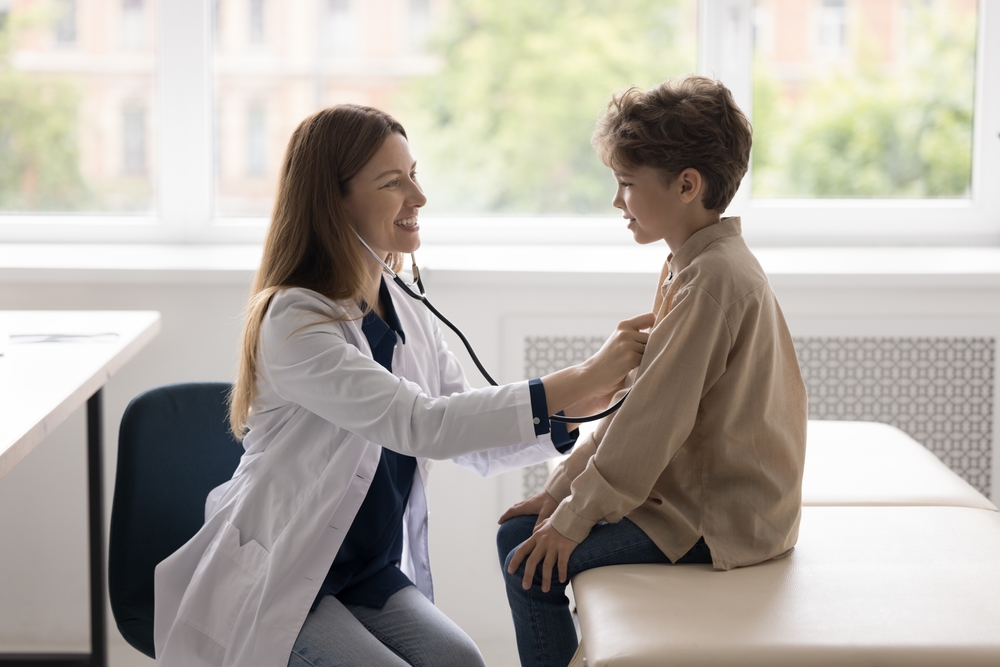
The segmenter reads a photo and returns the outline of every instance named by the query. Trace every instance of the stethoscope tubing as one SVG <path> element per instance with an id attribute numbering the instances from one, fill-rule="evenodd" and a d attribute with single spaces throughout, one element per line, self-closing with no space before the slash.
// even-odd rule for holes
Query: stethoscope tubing
<path id="1" fill-rule="evenodd" d="M 420 293 L 414 292 L 368 245 L 358 234 L 359 240 L 371 254 L 381 265 L 383 269 L 400 288 L 410 297 L 422 302 L 428 309 L 433 314 L 459 337 L 472 359 L 477 368 L 490 385 L 498 387 L 498 384 L 484 367 L 474 349 L 462 331 L 438 310 L 426 297 L 424 287 L 414 259 L 413 266 L 414 277 Z M 629 390 L 620 400 L 602 412 L 587 416 L 571 417 L 556 415 L 549 416 L 550 421 L 565 423 L 582 423 L 600 420 L 612 414 L 621 407 L 631 390 Z"/>

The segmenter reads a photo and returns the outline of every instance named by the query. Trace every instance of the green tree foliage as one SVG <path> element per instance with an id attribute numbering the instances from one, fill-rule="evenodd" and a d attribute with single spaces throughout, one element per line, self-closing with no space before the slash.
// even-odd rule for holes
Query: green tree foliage
<path id="1" fill-rule="evenodd" d="M 755 197 L 960 197 L 968 194 L 970 184 L 976 31 L 975 15 L 951 11 L 947 4 L 923 5 L 914 2 L 904 55 L 899 62 L 884 63 L 876 48 L 863 34 L 857 41 L 852 64 L 807 82 L 798 106 L 783 101 L 777 81 L 764 61 L 757 61 L 755 77 L 753 187 Z"/>
<path id="2" fill-rule="evenodd" d="M 421 160 L 420 168 L 431 211 L 470 213 L 549 213 L 582 214 L 611 211 L 612 176 L 597 158 L 589 142 L 596 119 L 606 107 L 612 92 L 632 85 L 649 87 L 670 77 L 692 71 L 695 66 L 694 3 L 683 0 L 621 0 L 613 3 L 595 0 L 454 0 L 445 23 L 429 48 L 442 59 L 443 68 L 436 74 L 418 79 L 402 95 L 397 105 Z"/>
<path id="3" fill-rule="evenodd" d="M 79 155 L 77 131 L 77 112 L 80 96 L 79 91 L 71 83 L 57 79 L 40 80 L 14 68 L 12 62 L 13 43 L 20 31 L 38 22 L 43 15 L 20 15 L 8 16 L 0 26 L 0 211 L 69 211 L 89 208 L 92 196 L 79 171 Z"/>

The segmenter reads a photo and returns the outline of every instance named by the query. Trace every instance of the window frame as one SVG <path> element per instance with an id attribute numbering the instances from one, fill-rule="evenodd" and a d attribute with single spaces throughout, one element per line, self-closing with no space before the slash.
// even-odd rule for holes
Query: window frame
<path id="1" fill-rule="evenodd" d="M 215 114 L 212 78 L 212 4 L 199 0 L 171 0 L 157 2 L 156 104 L 158 164 L 149 166 L 156 178 L 154 211 L 148 214 L 0 214 L 0 242 L 259 243 L 264 237 L 266 218 L 216 217 L 214 213 L 215 179 L 212 121 Z M 752 244 L 764 246 L 1000 245 L 1000 86 L 987 86 L 987 80 L 1000 81 L 1000 5 L 979 0 L 974 112 L 971 197 L 960 199 L 759 199 L 749 197 L 753 174 L 749 172 L 726 213 L 743 217 L 745 234 Z M 453 216 L 427 220 L 424 242 L 459 244 L 510 243 L 514 227 L 518 244 L 629 244 L 632 236 L 622 233 L 620 220 L 610 214 L 598 217 L 540 216 Z M 752 109 L 752 60 L 753 0 L 699 0 L 698 71 L 726 82 L 743 110 Z"/>

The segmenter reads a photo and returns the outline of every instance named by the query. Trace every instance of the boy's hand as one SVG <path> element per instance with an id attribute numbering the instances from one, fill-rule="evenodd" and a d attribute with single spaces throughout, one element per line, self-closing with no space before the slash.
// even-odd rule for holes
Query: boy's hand
<path id="1" fill-rule="evenodd" d="M 532 536 L 518 547 L 508 567 L 508 573 L 513 574 L 527 557 L 522 584 L 523 590 L 530 590 L 536 566 L 541 563 L 542 584 L 540 589 L 545 593 L 551 589 L 552 571 L 554 567 L 558 567 L 559 581 L 565 583 L 568 576 L 568 560 L 578 543 L 560 534 L 551 524 L 547 518 L 541 524 L 536 526 Z"/>
<path id="2" fill-rule="evenodd" d="M 508 520 L 518 516 L 533 515 L 538 515 L 534 530 L 537 531 L 542 522 L 550 516 L 558 506 L 558 503 L 547 491 L 543 490 L 533 496 L 512 506 L 499 519 L 498 524 L 503 524 Z"/>

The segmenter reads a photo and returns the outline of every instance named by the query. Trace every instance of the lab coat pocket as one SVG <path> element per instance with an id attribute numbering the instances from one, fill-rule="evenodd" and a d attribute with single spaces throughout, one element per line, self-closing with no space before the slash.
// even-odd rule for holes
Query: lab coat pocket
<path id="1" fill-rule="evenodd" d="M 181 621 L 206 635 L 222 647 L 227 647 L 238 616 L 255 584 L 262 578 L 267 568 L 269 553 L 255 540 L 249 540 L 241 546 L 239 529 L 227 521 L 204 554 L 185 593 L 177 615 Z"/>

